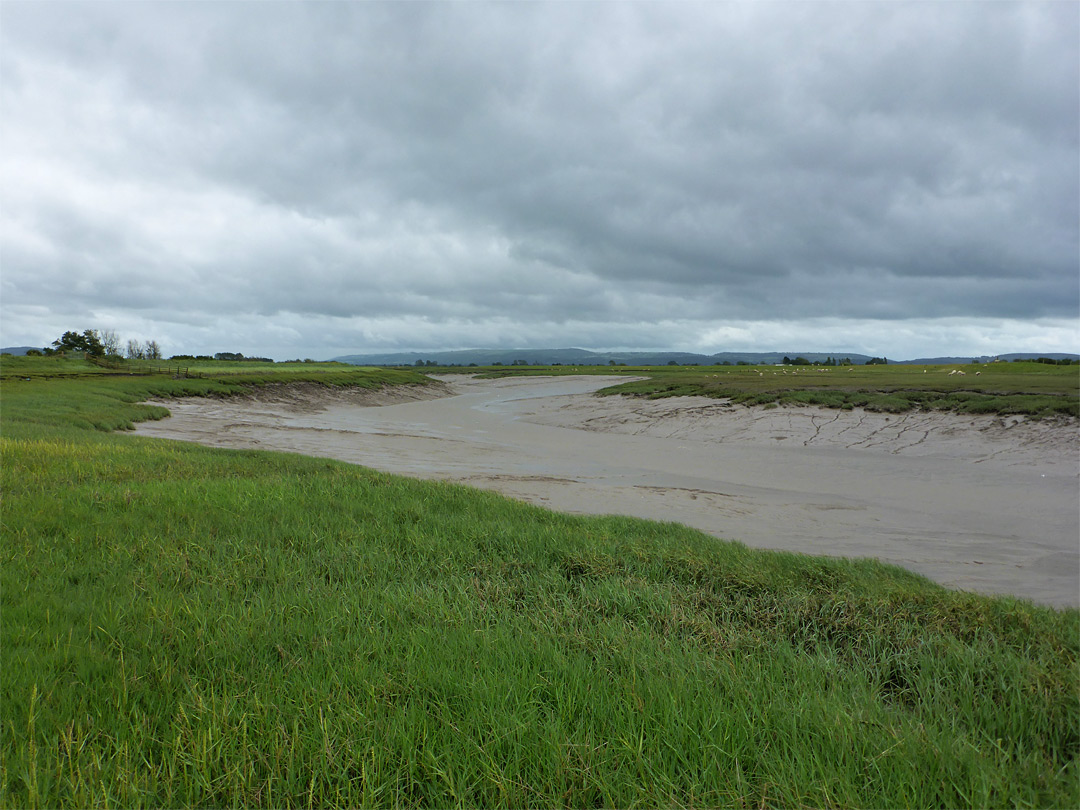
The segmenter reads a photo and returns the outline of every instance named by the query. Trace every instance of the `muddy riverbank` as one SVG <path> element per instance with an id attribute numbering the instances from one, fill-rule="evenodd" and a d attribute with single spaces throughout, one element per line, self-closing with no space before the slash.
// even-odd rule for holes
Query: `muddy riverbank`
<path id="1" fill-rule="evenodd" d="M 252 399 L 189 399 L 165 403 L 173 417 L 137 426 L 139 434 L 196 441 L 214 446 L 263 448 L 330 457 L 415 477 L 459 481 L 567 512 L 624 514 L 683 523 L 753 546 L 839 556 L 870 556 L 908 567 L 953 588 L 1016 595 L 1059 606 L 1080 604 L 1080 440 L 1075 423 L 933 413 L 892 415 L 810 408 L 748 408 L 703 398 L 645 399 L 591 396 L 614 381 L 609 377 L 506 378 L 499 381 L 447 376 L 438 389 L 367 394 L 308 390 L 262 394 Z"/>

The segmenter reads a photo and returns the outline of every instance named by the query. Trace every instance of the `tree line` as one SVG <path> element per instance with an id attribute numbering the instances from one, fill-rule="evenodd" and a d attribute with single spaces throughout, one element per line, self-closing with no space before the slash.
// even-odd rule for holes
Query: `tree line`
<path id="1" fill-rule="evenodd" d="M 822 361 L 812 361 L 800 356 L 793 358 L 784 355 L 782 362 L 783 365 L 808 366 L 827 366 L 831 367 L 856 365 L 849 357 L 837 359 L 830 356 Z M 885 358 L 873 358 L 865 363 L 868 365 L 888 363 Z"/>
<path id="2" fill-rule="evenodd" d="M 84 354 L 88 357 L 139 360 L 164 360 L 160 344 L 155 340 L 128 339 L 125 344 L 114 330 L 85 329 L 81 332 L 74 330 L 66 331 L 49 346 L 41 350 L 33 349 L 27 351 L 27 355 L 62 355 L 73 352 Z M 238 352 L 219 352 L 214 355 L 173 355 L 170 360 L 223 360 L 274 363 L 274 359 L 265 357 L 248 357 Z M 310 363 L 315 361 L 310 359 L 291 361 Z"/>
<path id="3" fill-rule="evenodd" d="M 86 329 L 80 333 L 73 330 L 67 331 L 41 352 L 30 350 L 28 354 L 42 354 L 49 355 L 73 352 L 83 353 L 90 357 L 107 357 L 146 360 L 157 360 L 162 359 L 161 347 L 156 340 L 147 340 L 129 339 L 124 347 L 116 332 L 112 330 L 102 330 Z"/>

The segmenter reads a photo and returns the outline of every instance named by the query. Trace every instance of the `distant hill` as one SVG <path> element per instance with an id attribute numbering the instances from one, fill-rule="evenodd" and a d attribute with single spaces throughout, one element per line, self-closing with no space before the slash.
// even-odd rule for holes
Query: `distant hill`
<path id="1" fill-rule="evenodd" d="M 530 364 L 594 364 L 593 353 L 583 350 L 571 349 L 474 349 L 470 350 L 353 355 L 335 357 L 331 360 L 359 365 L 415 365 L 418 360 L 422 363 L 430 360 L 439 365 L 492 365 L 498 363 L 509 365 L 517 361 L 524 361 Z"/>
<path id="2" fill-rule="evenodd" d="M 900 361 L 890 361 L 903 364 L 934 365 L 968 363 L 985 363 L 997 360 L 1005 361 L 1022 360 L 1035 360 L 1039 358 L 1047 358 L 1055 360 L 1080 360 L 1080 355 L 1065 353 L 1011 353 L 991 356 L 959 356 L 928 358 Z"/>
<path id="3" fill-rule="evenodd" d="M 1008 354 L 998 355 L 998 359 L 1010 361 L 1015 360 L 1034 360 L 1040 358 L 1048 358 L 1056 360 L 1068 359 L 1080 362 L 1080 354 L 1070 353 L 1016 353 Z"/>
<path id="4" fill-rule="evenodd" d="M 681 352 L 596 352 L 574 348 L 558 349 L 483 349 L 435 352 L 422 352 L 344 355 L 331 359 L 357 365 L 377 365 L 410 366 L 430 361 L 443 366 L 467 366 L 474 364 L 479 366 L 524 364 L 531 365 L 602 365 L 619 364 L 649 366 L 668 365 L 672 360 L 680 365 L 709 365 L 744 362 L 756 364 L 778 364 L 786 357 L 802 357 L 812 362 L 823 361 L 831 357 L 835 359 L 848 358 L 857 365 L 871 359 L 868 355 L 812 352 L 769 352 L 765 353 L 731 352 L 709 355 Z"/>
<path id="5" fill-rule="evenodd" d="M 639 366 L 663 366 L 673 361 L 681 365 L 713 365 L 726 363 L 779 364 L 786 357 L 792 358 L 801 357 L 812 362 L 847 359 L 860 366 L 872 358 L 867 355 L 853 353 L 792 351 L 788 352 L 726 352 L 709 355 L 673 351 L 647 352 L 622 351 L 597 352 L 576 348 L 556 349 L 471 349 L 467 350 L 348 355 L 335 357 L 331 360 L 358 365 L 389 366 L 412 366 L 431 362 L 439 366 L 536 365 L 608 365 L 612 363 Z M 914 364 L 927 365 L 990 362 L 996 359 L 1011 361 L 1015 359 L 1032 360 L 1042 357 L 1058 360 L 1067 359 L 1080 360 L 1080 355 L 1063 353 L 1014 353 L 992 356 L 952 356 L 906 360 L 889 360 L 889 364 Z"/>
<path id="6" fill-rule="evenodd" d="M 31 350 L 36 350 L 41 351 L 43 347 L 29 346 L 21 346 L 17 347 L 12 347 L 0 348 L 0 354 L 9 354 L 17 356 L 22 356 Z"/>

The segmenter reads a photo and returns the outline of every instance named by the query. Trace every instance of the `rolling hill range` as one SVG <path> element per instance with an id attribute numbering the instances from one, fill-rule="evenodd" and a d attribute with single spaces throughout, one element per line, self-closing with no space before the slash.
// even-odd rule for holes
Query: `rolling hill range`
<path id="1" fill-rule="evenodd" d="M 511 365 L 515 364 L 566 365 L 609 365 L 613 363 L 640 366 L 666 365 L 673 361 L 681 365 L 708 365 L 743 362 L 758 364 L 781 363 L 785 355 L 792 357 L 800 356 L 812 361 L 820 361 L 830 357 L 849 357 L 854 363 L 862 363 L 871 358 L 865 354 L 838 355 L 834 353 L 767 352 L 757 353 L 740 352 L 709 355 L 671 351 L 641 352 L 625 351 L 597 352 L 576 348 L 559 349 L 482 349 L 439 352 L 416 352 L 385 354 L 348 355 L 331 358 L 337 361 L 361 365 L 415 365 L 418 360 L 422 363 L 430 360 L 439 365 Z"/>
<path id="2" fill-rule="evenodd" d="M 649 366 L 666 365 L 673 361 L 681 365 L 711 365 L 727 363 L 778 364 L 786 357 L 802 357 L 812 362 L 819 362 L 831 358 L 838 360 L 846 358 L 856 364 L 865 364 L 871 357 L 863 354 L 795 351 L 785 352 L 728 352 L 709 355 L 672 351 L 638 352 L 626 351 L 596 352 L 575 348 L 557 349 L 473 349 L 469 350 L 346 355 L 331 358 L 336 361 L 358 365 L 399 366 L 423 364 L 429 361 L 441 366 L 496 365 L 602 365 L 619 364 Z M 1056 353 L 1025 353 L 975 357 L 945 357 L 904 360 L 889 360 L 890 363 L 929 364 L 988 362 L 994 359 L 1008 360 L 1047 357 L 1054 359 L 1080 359 L 1080 355 Z"/>

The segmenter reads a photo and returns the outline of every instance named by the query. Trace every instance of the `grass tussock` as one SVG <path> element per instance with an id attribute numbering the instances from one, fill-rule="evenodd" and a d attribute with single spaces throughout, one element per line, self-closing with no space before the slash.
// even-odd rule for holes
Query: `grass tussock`
<path id="1" fill-rule="evenodd" d="M 280 454 L 218 450 L 101 432 L 110 408 L 133 419 L 133 388 L 95 388 L 83 380 L 76 389 L 37 382 L 3 390 L 2 476 L 0 805 L 5 807 L 126 806 L 658 806 L 908 807 L 1075 806 L 1080 803 L 1080 612 L 947 591 L 910 572 L 876 563 L 753 551 L 677 525 L 561 515 L 460 486 L 414 481 L 329 461 Z"/>

